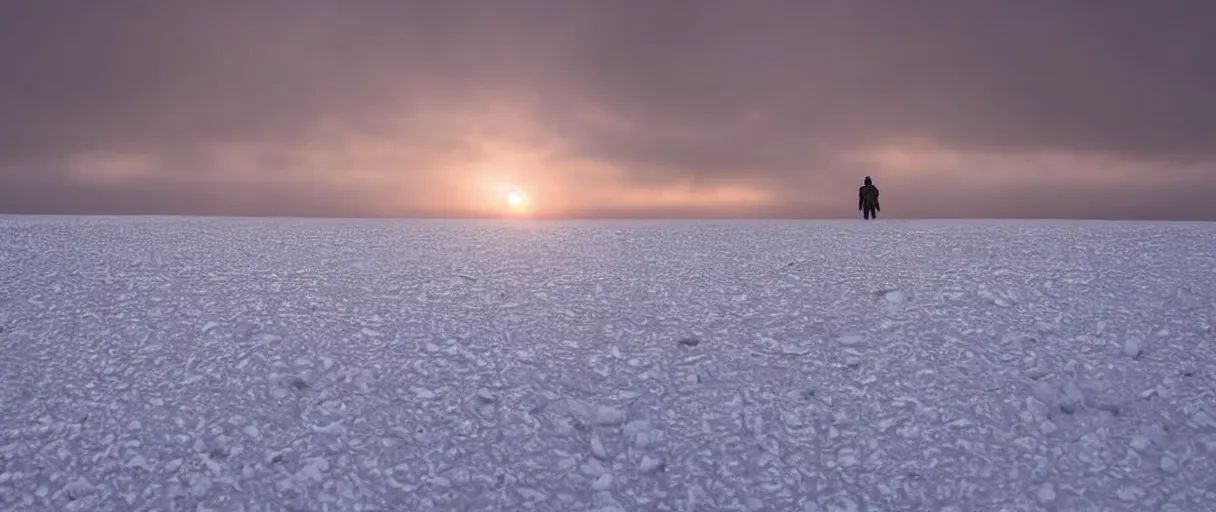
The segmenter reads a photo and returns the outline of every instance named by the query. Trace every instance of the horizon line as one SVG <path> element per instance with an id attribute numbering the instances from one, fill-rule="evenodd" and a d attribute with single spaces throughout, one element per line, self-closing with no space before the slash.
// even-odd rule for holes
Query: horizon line
<path id="1" fill-rule="evenodd" d="M 153 218 L 157 217 L 184 218 L 271 220 L 380 220 L 421 221 L 504 221 L 527 222 L 597 221 L 830 221 L 888 222 L 899 221 L 1058 221 L 1113 222 L 1194 223 L 1215 223 L 1216 219 L 1121 218 L 1099 217 L 1011 217 L 1003 216 L 981 217 L 921 217 L 917 216 L 880 218 L 870 221 L 857 217 L 773 216 L 567 216 L 488 216 L 478 215 L 456 216 L 429 215 L 409 216 L 383 215 L 376 216 L 354 215 L 334 215 L 316 216 L 285 214 L 252 215 L 248 214 L 175 213 L 82 213 L 62 212 L 50 213 L 0 212 L 0 217 L 71 217 L 94 218 Z"/>

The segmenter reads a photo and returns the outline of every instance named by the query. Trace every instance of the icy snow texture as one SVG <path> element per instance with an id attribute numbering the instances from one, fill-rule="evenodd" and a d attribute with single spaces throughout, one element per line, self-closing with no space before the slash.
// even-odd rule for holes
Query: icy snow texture
<path id="1" fill-rule="evenodd" d="M 1211 330 L 1216 282 L 1216 231 L 1211 224 L 1015 222 L 593 222 L 547 223 L 3 217 L 0 221 L 0 510 L 679 510 L 1207 510 L 1216 500 L 1216 352 Z"/>

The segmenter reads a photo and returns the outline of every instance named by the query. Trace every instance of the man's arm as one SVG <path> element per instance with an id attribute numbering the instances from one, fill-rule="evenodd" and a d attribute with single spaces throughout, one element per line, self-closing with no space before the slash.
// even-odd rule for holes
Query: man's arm
<path id="1" fill-rule="evenodd" d="M 858 206 L 859 211 L 863 209 L 864 203 L 864 186 L 863 188 L 859 189 L 859 208 Z"/>

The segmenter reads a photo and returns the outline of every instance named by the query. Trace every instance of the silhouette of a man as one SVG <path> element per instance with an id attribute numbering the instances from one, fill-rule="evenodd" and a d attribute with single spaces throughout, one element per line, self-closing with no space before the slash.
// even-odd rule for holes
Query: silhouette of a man
<path id="1" fill-rule="evenodd" d="M 867 220 L 877 218 L 877 214 L 880 210 L 879 199 L 879 189 L 873 185 L 871 177 L 867 176 L 864 180 L 864 184 L 859 191 L 859 211 L 863 211 L 863 218 Z"/>

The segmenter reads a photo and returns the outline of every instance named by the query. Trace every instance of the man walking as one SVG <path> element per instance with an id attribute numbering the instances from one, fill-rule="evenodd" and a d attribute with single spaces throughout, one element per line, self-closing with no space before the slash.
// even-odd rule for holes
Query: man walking
<path id="1" fill-rule="evenodd" d="M 880 210 L 879 199 L 879 189 L 873 185 L 871 177 L 867 176 L 864 180 L 864 184 L 859 191 L 859 211 L 863 211 L 863 218 L 866 220 L 877 218 L 877 214 Z"/>

